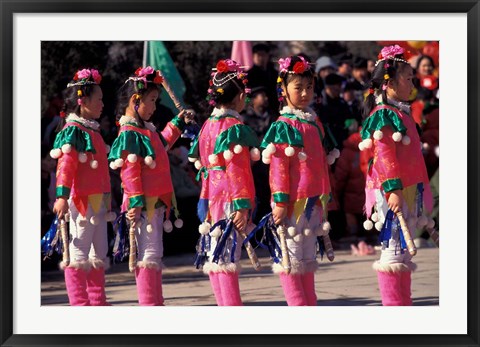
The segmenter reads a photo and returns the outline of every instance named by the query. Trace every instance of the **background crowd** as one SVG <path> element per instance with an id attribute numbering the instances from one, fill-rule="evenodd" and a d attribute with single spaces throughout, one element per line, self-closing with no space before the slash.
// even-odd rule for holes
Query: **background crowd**
<path id="1" fill-rule="evenodd" d="M 279 56 L 301 54 L 314 63 L 317 79 L 314 102 L 311 106 L 333 134 L 341 151 L 340 159 L 330 168 L 335 203 L 329 213 L 332 226 L 331 237 L 336 248 L 363 240 L 372 245 L 376 243 L 377 233 L 363 230 L 363 212 L 365 179 L 368 163 L 358 148 L 360 140 L 359 129 L 362 122 L 362 105 L 366 84 L 374 67 L 376 56 L 382 45 L 396 43 L 407 49 L 411 56 L 409 60 L 415 72 L 414 91 L 411 96 L 411 114 L 418 126 L 423 144 L 423 152 L 437 207 L 434 217 L 438 225 L 439 66 L 438 55 L 438 42 L 411 41 L 353 42 L 251 42 L 252 65 L 248 72 L 249 86 L 252 90 L 251 102 L 242 113 L 244 123 L 252 127 L 260 139 L 279 115 L 276 87 L 278 73 L 276 61 Z M 129 73 L 142 64 L 143 42 L 99 42 L 42 42 L 41 203 L 42 226 L 41 235 L 48 229 L 54 217 L 52 210 L 55 199 L 55 175 L 56 161 L 49 156 L 60 118 L 59 114 L 63 104 L 61 93 L 73 71 L 88 65 L 99 69 L 103 73 L 104 112 L 100 119 L 102 137 L 110 146 L 117 135 L 115 107 L 115 94 Z M 185 85 L 184 102 L 197 112 L 197 121 L 201 126 L 211 110 L 205 100 L 209 73 L 208 68 L 220 59 L 230 57 L 232 52 L 232 42 L 164 42 L 165 46 Z M 200 183 L 195 179 L 197 171 L 186 157 L 192 140 L 184 137 L 169 152 L 171 175 L 180 212 L 185 223 L 183 229 L 164 235 L 165 255 L 180 253 L 193 253 L 198 236 L 197 204 L 200 192 Z M 255 223 L 270 210 L 270 194 L 268 180 L 268 166 L 259 161 L 252 165 L 258 202 Z M 161 130 L 176 112 L 164 104 L 165 100 L 160 100 L 152 120 Z M 110 169 L 113 211 L 119 212 L 122 196 L 119 173 Z M 109 236 L 113 241 L 114 231 L 109 223 Z M 416 235 L 425 238 L 429 235 Z"/>

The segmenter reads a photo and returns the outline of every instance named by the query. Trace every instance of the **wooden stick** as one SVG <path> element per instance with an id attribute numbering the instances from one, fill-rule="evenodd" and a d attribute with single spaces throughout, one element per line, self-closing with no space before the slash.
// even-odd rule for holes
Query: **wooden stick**
<path id="1" fill-rule="evenodd" d="M 191 123 L 195 123 L 194 119 L 192 118 L 195 116 L 195 112 L 193 110 L 189 109 L 187 110 L 178 99 L 162 72 L 159 69 L 159 73 L 163 80 L 162 85 L 175 105 L 176 108 L 180 111 L 181 111 L 185 110 L 187 118 Z"/>
<path id="2" fill-rule="evenodd" d="M 246 250 L 253 267 L 256 271 L 259 271 L 261 267 L 260 263 L 254 249 L 248 240 L 247 243 L 245 245 Z M 244 235 L 243 233 L 244 237 L 246 237 L 245 233 Z"/>
<path id="3" fill-rule="evenodd" d="M 323 234 L 323 239 L 325 247 L 326 253 L 327 253 L 327 257 L 331 262 L 333 261 L 335 257 L 332 244 L 330 238 L 328 234 L 324 235 Z"/>
<path id="4" fill-rule="evenodd" d="M 404 238 L 406 242 L 407 248 L 409 252 L 412 256 L 416 256 L 417 250 L 413 240 L 412 239 L 411 234 L 403 215 L 402 211 L 397 211 L 396 215 L 399 220 L 403 234 Z"/>
<path id="5" fill-rule="evenodd" d="M 285 233 L 286 235 L 286 229 L 284 225 L 279 225 L 277 228 L 277 232 L 279 236 L 281 245 L 282 257 L 282 265 L 286 273 L 289 274 L 291 270 L 291 265 L 289 257 L 288 250 L 286 242 L 286 238 Z"/>
<path id="6" fill-rule="evenodd" d="M 130 221 L 129 238 L 129 242 L 130 246 L 129 253 L 129 271 L 132 272 L 135 270 L 137 261 L 136 258 L 136 243 L 135 239 L 136 221 L 137 220 L 133 219 Z"/>
<path id="7" fill-rule="evenodd" d="M 66 222 L 64 218 L 59 219 L 60 229 L 60 230 L 62 241 L 63 250 L 62 255 L 62 261 L 64 267 L 68 266 L 70 262 L 69 245 L 69 235 Z"/>

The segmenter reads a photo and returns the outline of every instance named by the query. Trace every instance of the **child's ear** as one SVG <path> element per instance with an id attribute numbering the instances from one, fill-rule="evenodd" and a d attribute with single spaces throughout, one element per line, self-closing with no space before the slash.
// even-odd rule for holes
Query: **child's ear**
<path id="1" fill-rule="evenodd" d="M 129 105 L 133 106 L 135 105 L 137 100 L 141 100 L 139 99 L 141 98 L 139 94 L 135 93 L 130 97 L 129 104 Z"/>

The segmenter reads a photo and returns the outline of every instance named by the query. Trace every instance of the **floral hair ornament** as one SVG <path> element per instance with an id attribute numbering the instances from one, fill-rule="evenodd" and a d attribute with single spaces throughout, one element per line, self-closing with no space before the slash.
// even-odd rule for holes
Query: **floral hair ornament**
<path id="1" fill-rule="evenodd" d="M 381 61 L 388 60 L 392 60 L 409 64 L 408 63 L 404 58 L 405 50 L 401 47 L 398 45 L 393 45 L 391 46 L 385 46 L 380 52 L 378 56 L 378 60 L 376 61 L 375 66 L 377 66 Z"/>
<path id="2" fill-rule="evenodd" d="M 128 78 L 125 82 L 131 81 L 135 82 L 138 90 L 142 90 L 147 88 L 148 80 L 150 76 L 150 81 L 157 85 L 161 85 L 164 81 L 164 79 L 159 70 L 155 71 L 153 67 L 148 66 L 146 67 L 140 67 L 135 71 L 135 75 Z M 154 74 L 153 80 L 150 75 Z"/>
<path id="3" fill-rule="evenodd" d="M 67 84 L 67 88 L 74 86 L 92 85 L 95 84 L 97 85 L 101 83 L 102 77 L 98 71 L 99 70 L 93 69 L 81 69 L 83 70 L 78 70 L 75 74 L 73 78 L 73 82 L 71 82 Z"/>
<path id="4" fill-rule="evenodd" d="M 245 91 L 246 95 L 245 103 L 249 103 L 250 99 L 251 88 L 247 88 L 248 79 L 247 81 L 247 74 L 245 70 L 246 66 L 242 66 L 234 60 L 230 59 L 225 59 L 217 61 L 216 67 L 211 70 L 213 71 L 211 75 L 212 78 L 209 82 L 209 89 L 207 90 L 208 94 L 206 99 L 210 105 L 215 106 L 216 104 L 216 100 L 219 96 L 224 94 L 224 88 L 214 88 L 216 87 L 220 87 L 224 85 L 231 80 L 235 78 L 241 80 L 243 85 L 244 85 L 244 89 L 240 88 L 237 82 L 233 81 L 234 83 L 241 92 Z M 225 75 L 219 79 L 218 75 L 220 73 Z"/>

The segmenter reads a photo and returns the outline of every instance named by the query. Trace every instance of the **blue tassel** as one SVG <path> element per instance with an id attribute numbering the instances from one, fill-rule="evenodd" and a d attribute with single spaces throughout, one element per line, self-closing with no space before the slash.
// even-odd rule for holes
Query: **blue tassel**
<path id="1" fill-rule="evenodd" d="M 59 254 L 62 254 L 61 248 L 61 244 L 58 237 L 56 237 L 57 235 L 58 218 L 59 217 L 55 216 L 54 220 L 53 220 L 49 229 L 41 239 L 41 249 L 42 253 L 46 258 L 51 257 L 54 251 Z"/>
<path id="2" fill-rule="evenodd" d="M 317 239 L 319 247 L 319 253 L 322 261 L 325 253 L 325 248 L 322 236 L 318 236 Z"/>
<path id="3" fill-rule="evenodd" d="M 424 189 L 423 184 L 422 182 L 417 184 L 416 202 L 417 204 L 417 217 L 421 216 L 423 213 L 423 193 Z"/>
<path id="4" fill-rule="evenodd" d="M 196 138 L 200 131 L 200 128 L 198 124 L 194 123 L 188 123 L 190 124 L 186 125 L 185 129 L 181 136 L 183 138 L 188 138 L 193 141 Z"/>
<path id="5" fill-rule="evenodd" d="M 389 209 L 386 215 L 384 224 L 383 225 L 382 229 L 379 236 L 379 242 L 385 245 L 386 248 L 390 247 L 389 246 L 389 241 L 391 237 L 392 222 L 394 217 L 393 215 L 393 211 Z"/>
<path id="6" fill-rule="evenodd" d="M 316 197 L 312 197 L 308 198 L 304 213 L 306 213 L 305 214 L 307 221 L 310 221 L 311 216 L 314 207 L 319 198 L 319 196 L 314 196 Z"/>
<path id="7" fill-rule="evenodd" d="M 123 212 L 117 217 L 113 224 L 114 229 L 116 233 L 114 246 L 112 251 L 113 259 L 114 263 L 121 263 L 124 259 L 128 257 L 129 251 L 129 231 L 127 225 L 126 216 L 126 212 Z"/>
<path id="8" fill-rule="evenodd" d="M 233 233 L 233 241 L 231 255 L 231 262 L 233 263 L 235 262 L 234 259 L 235 252 L 237 244 L 237 234 L 234 230 Z"/>
<path id="9" fill-rule="evenodd" d="M 197 205 L 197 213 L 198 217 L 201 222 L 205 221 L 207 216 L 208 210 L 209 200 L 207 199 L 199 199 L 199 201 Z"/>
<path id="10" fill-rule="evenodd" d="M 213 253 L 213 257 L 212 261 L 216 263 L 218 263 L 220 256 L 224 252 L 228 237 L 229 237 L 233 229 L 233 220 L 229 219 L 228 222 L 226 220 L 222 220 L 216 223 L 211 229 L 212 232 L 217 226 L 221 226 L 221 228 L 223 232 L 218 243 L 217 244 Z"/>

